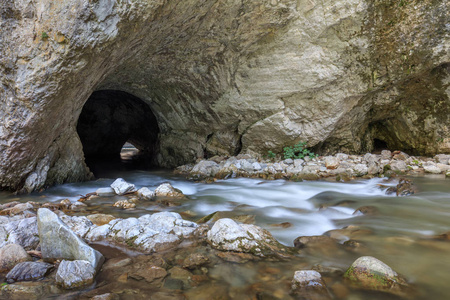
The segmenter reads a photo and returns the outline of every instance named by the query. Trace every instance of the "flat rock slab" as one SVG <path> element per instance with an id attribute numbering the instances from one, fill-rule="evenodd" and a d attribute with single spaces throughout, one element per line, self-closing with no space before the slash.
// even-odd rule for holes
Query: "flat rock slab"
<path id="1" fill-rule="evenodd" d="M 60 264 L 57 271 L 55 279 L 57 283 L 66 289 L 71 289 L 88 285 L 92 284 L 93 282 L 96 271 L 92 266 L 90 262 L 83 260 L 79 260 L 71 261 L 63 260 Z"/>
<path id="2" fill-rule="evenodd" d="M 104 261 L 103 255 L 89 246 L 80 238 L 54 213 L 48 209 L 42 208 L 38 210 L 37 215 L 41 249 L 42 255 L 44 259 L 55 259 L 78 260 L 84 260 L 89 262 L 95 270 L 99 270 Z"/>
<path id="3" fill-rule="evenodd" d="M 48 263 L 42 262 L 23 262 L 18 264 L 7 274 L 6 278 L 8 283 L 11 283 L 21 281 L 29 281 L 38 280 L 46 276 L 53 267 L 53 265 Z"/>

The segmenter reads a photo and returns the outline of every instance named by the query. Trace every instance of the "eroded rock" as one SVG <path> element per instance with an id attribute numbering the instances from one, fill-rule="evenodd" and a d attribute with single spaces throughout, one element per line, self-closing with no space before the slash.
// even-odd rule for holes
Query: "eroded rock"
<path id="1" fill-rule="evenodd" d="M 117 195 L 122 195 L 130 193 L 136 192 L 137 189 L 136 189 L 135 185 L 127 182 L 123 179 L 122 178 L 118 178 L 111 184 L 111 188 L 114 190 Z"/>
<path id="2" fill-rule="evenodd" d="M 10 270 L 17 264 L 22 262 L 31 261 L 31 257 L 28 254 L 23 248 L 23 247 L 17 244 L 10 244 L 0 248 L 0 272 L 4 272 L 8 270 Z"/>

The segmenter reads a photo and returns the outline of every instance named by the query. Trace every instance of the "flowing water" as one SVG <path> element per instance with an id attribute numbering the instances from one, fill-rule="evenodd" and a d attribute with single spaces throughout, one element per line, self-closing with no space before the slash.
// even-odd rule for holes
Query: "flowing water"
<path id="1" fill-rule="evenodd" d="M 413 196 L 405 197 L 388 196 L 379 185 L 395 185 L 397 182 L 379 178 L 343 183 L 327 181 L 316 181 L 292 182 L 281 180 L 270 181 L 243 178 L 223 180 L 210 184 L 191 182 L 165 171 L 128 171 L 109 174 L 110 179 L 101 179 L 94 181 L 56 186 L 41 193 L 19 196 L 15 196 L 5 193 L 0 193 L 0 203 L 13 200 L 26 201 L 58 201 L 65 198 L 75 201 L 82 195 L 95 191 L 97 188 L 109 186 L 115 178 L 121 177 L 139 187 L 154 188 L 161 183 L 170 182 L 191 199 L 177 207 L 161 207 L 152 202 L 140 202 L 135 210 L 121 210 L 111 206 L 118 197 L 100 198 L 87 203 L 89 213 L 99 212 L 112 214 L 119 217 L 137 216 L 158 211 L 169 210 L 182 213 L 183 217 L 194 221 L 216 211 L 229 211 L 237 215 L 256 215 L 255 224 L 268 230 L 282 243 L 292 246 L 295 238 L 299 236 L 320 235 L 328 231 L 354 225 L 365 229 L 366 233 L 353 238 L 365 246 L 358 253 L 346 251 L 306 253 L 304 259 L 311 265 L 318 264 L 335 267 L 345 270 L 358 256 L 371 255 L 383 261 L 407 278 L 417 289 L 415 295 L 420 299 L 447 299 L 450 295 L 450 242 L 433 240 L 431 236 L 450 231 L 450 181 L 441 176 L 413 178 L 420 192 Z M 375 206 L 379 212 L 372 215 L 353 214 L 355 210 L 362 206 Z M 349 299 L 368 299 L 368 295 L 350 294 Z M 251 280 L 243 278 L 241 283 L 252 284 Z M 288 228 L 273 225 L 281 223 L 288 224 Z M 241 278 L 246 273 L 241 269 Z M 370 299 L 377 299 L 377 295 Z"/>

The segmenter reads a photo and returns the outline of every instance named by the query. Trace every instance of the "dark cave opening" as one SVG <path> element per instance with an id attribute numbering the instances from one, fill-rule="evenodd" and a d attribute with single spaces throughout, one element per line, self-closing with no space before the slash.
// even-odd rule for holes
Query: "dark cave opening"
<path id="1" fill-rule="evenodd" d="M 373 150 L 372 152 L 377 154 L 381 153 L 382 150 L 389 150 L 388 146 L 386 141 L 375 138 L 373 141 Z"/>
<path id="2" fill-rule="evenodd" d="M 77 124 L 77 131 L 83 146 L 86 163 L 96 177 L 104 175 L 111 171 L 130 169 L 147 169 L 155 165 L 155 160 L 159 147 L 159 128 L 157 120 L 150 107 L 141 99 L 126 92 L 115 90 L 101 90 L 93 93 L 84 105 Z"/>

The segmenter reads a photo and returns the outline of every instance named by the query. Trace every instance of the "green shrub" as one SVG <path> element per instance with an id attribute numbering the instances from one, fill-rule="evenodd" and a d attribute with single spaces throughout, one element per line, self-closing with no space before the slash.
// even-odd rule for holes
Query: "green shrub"
<path id="1" fill-rule="evenodd" d="M 42 32 L 41 35 L 41 37 L 43 40 L 49 38 L 48 34 L 46 32 Z"/>
<path id="2" fill-rule="evenodd" d="M 313 153 L 313 152 L 306 148 L 306 142 L 299 142 L 293 146 L 284 147 L 283 149 L 284 153 L 284 159 L 301 159 L 307 156 L 311 158 L 317 157 L 318 155 Z"/>
<path id="3" fill-rule="evenodd" d="M 269 150 L 267 155 L 268 157 L 268 158 L 272 159 L 276 157 L 276 154 L 273 152 Z"/>

